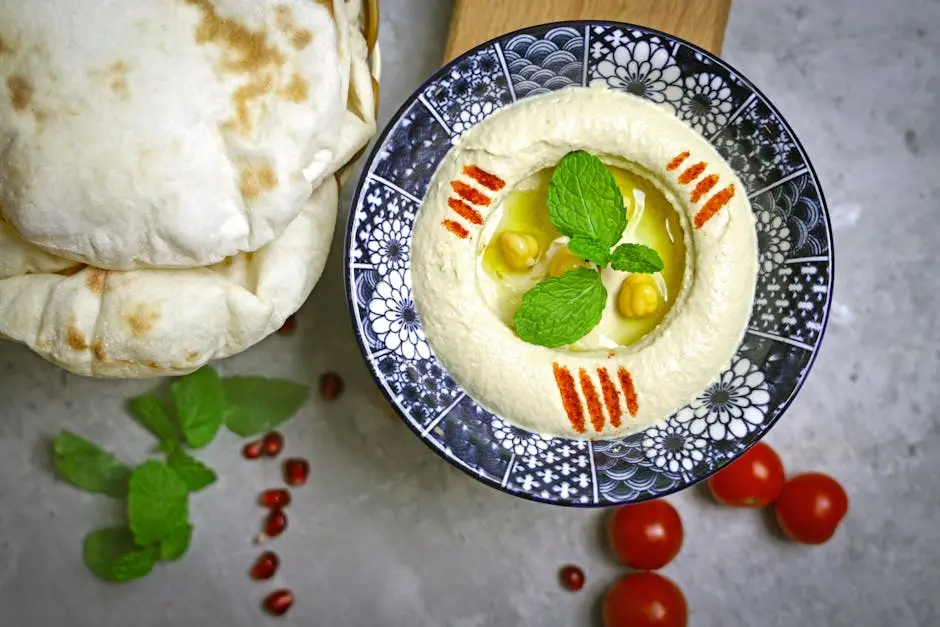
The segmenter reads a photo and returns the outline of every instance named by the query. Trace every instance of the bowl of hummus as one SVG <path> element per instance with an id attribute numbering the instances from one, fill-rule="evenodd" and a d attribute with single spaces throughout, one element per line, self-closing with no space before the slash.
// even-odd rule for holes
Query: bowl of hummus
<path id="1" fill-rule="evenodd" d="M 654 30 L 609 21 L 542 25 L 506 35 L 469 51 L 432 76 L 399 110 L 374 148 L 356 193 L 347 231 L 346 276 L 351 309 L 363 354 L 385 397 L 407 425 L 443 457 L 488 484 L 526 498 L 563 505 L 600 506 L 657 498 L 706 478 L 758 441 L 785 411 L 808 374 L 825 330 L 831 293 L 833 261 L 829 221 L 821 188 L 806 154 L 787 122 L 759 90 L 726 62 L 689 43 Z"/>

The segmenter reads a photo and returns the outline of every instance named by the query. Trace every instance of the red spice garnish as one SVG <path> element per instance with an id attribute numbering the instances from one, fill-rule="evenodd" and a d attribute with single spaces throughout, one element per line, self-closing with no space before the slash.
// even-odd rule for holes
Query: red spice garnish
<path id="1" fill-rule="evenodd" d="M 694 228 L 699 229 L 725 205 L 728 203 L 735 193 L 735 188 L 733 183 L 727 187 L 717 192 L 709 199 L 698 213 L 694 216 Z"/>
<path id="2" fill-rule="evenodd" d="M 448 206 L 459 215 L 473 224 L 482 225 L 484 221 L 482 215 L 476 210 L 466 203 L 459 199 L 455 198 L 448 198 Z"/>
<path id="3" fill-rule="evenodd" d="M 342 395 L 344 388 L 344 380 L 336 373 L 329 372 L 322 375 L 320 381 L 320 394 L 323 399 L 329 401 L 335 400 Z"/>
<path id="4" fill-rule="evenodd" d="M 463 226 L 457 222 L 450 220 L 443 220 L 442 225 L 450 232 L 460 238 L 467 238 L 470 232 Z"/>
<path id="5" fill-rule="evenodd" d="M 605 419 L 603 412 L 603 407 L 595 387 L 586 370 L 582 368 L 579 371 L 579 377 L 581 386 L 591 419 L 591 423 L 595 431 L 599 433 L 603 430 Z"/>
<path id="6" fill-rule="evenodd" d="M 566 565 L 560 570 L 559 575 L 560 582 L 563 587 L 568 590 L 574 592 L 578 591 L 583 588 L 585 581 L 584 571 L 580 567 L 573 565 Z"/>
<path id="7" fill-rule="evenodd" d="M 264 599 L 263 604 L 263 608 L 269 613 L 275 616 L 283 616 L 290 608 L 294 602 L 294 595 L 288 590 L 284 589 L 280 589 L 273 592 Z"/>
<path id="8" fill-rule="evenodd" d="M 570 422 L 575 431 L 583 434 L 586 430 L 582 404 L 578 396 L 573 376 L 566 368 L 560 366 L 556 363 L 553 363 L 553 369 L 555 378 L 563 403 L 566 412 Z"/>
<path id="9" fill-rule="evenodd" d="M 684 185 L 692 182 L 700 175 L 704 172 L 707 166 L 704 162 L 699 162 L 689 167 L 679 176 L 678 181 L 679 183 Z"/>
<path id="10" fill-rule="evenodd" d="M 243 456 L 247 459 L 257 459 L 262 455 L 264 446 L 262 440 L 257 440 L 246 444 L 243 449 Z"/>
<path id="11" fill-rule="evenodd" d="M 451 185 L 455 192 L 463 199 L 474 205 L 485 206 L 489 205 L 491 200 L 487 195 L 459 180 L 453 180 Z"/>
<path id="12" fill-rule="evenodd" d="M 495 175 L 489 173 L 475 165 L 464 166 L 463 171 L 466 175 L 474 180 L 484 187 L 493 191 L 498 191 L 504 188 L 507 183 Z"/>
<path id="13" fill-rule="evenodd" d="M 292 458 L 285 461 L 283 466 L 285 483 L 291 486 L 300 486 L 306 483 L 309 475 L 310 469 L 309 463 L 305 460 L 300 458 Z"/>
<path id="14" fill-rule="evenodd" d="M 275 457 L 282 451 L 284 442 L 283 435 L 276 431 L 272 431 L 265 435 L 262 442 L 263 451 L 266 456 Z"/>
<path id="15" fill-rule="evenodd" d="M 597 372 L 601 385 L 604 400 L 610 417 L 611 425 L 616 428 L 620 426 L 622 413 L 619 394 L 606 369 L 598 368 Z"/>
<path id="16" fill-rule="evenodd" d="M 674 170 L 681 166 L 685 159 L 691 155 L 688 151 L 684 151 L 678 155 L 669 162 L 666 167 L 667 170 L 670 171 Z"/>
<path id="17" fill-rule="evenodd" d="M 259 495 L 258 503 L 262 506 L 269 509 L 280 509 L 288 506 L 291 502 L 291 495 L 289 491 L 281 488 L 282 489 L 270 489 L 263 492 Z"/>
<path id="18" fill-rule="evenodd" d="M 252 567 L 250 573 L 251 578 L 255 580 L 268 580 L 274 576 L 279 566 L 279 558 L 274 552 L 266 551 L 260 555 Z"/>
<path id="19" fill-rule="evenodd" d="M 690 200 L 692 203 L 696 203 L 709 191 L 717 184 L 719 177 L 717 174 L 710 174 L 700 181 L 699 181 L 690 196 Z"/>
<path id="20" fill-rule="evenodd" d="M 636 416 L 638 409 L 638 401 L 637 396 L 631 375 L 624 367 L 618 368 L 618 378 L 625 397 L 627 409 L 632 417 Z"/>

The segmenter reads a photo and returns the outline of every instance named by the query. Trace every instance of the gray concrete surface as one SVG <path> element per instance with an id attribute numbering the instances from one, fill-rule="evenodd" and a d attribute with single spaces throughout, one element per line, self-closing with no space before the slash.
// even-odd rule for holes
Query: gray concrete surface
<path id="1" fill-rule="evenodd" d="M 843 480 L 851 497 L 851 513 L 834 540 L 816 549 L 784 543 L 771 532 L 764 514 L 721 509 L 696 488 L 671 498 L 685 519 L 686 541 L 680 556 L 665 571 L 684 588 L 694 626 L 940 626 L 940 420 L 937 413 L 940 336 L 940 276 L 935 250 L 940 242 L 940 2 L 904 0 L 892 4 L 868 0 L 736 0 L 729 25 L 724 55 L 764 90 L 791 121 L 813 159 L 827 194 L 835 225 L 837 280 L 831 327 L 811 378 L 789 412 L 768 437 L 791 470 L 822 469 Z M 325 278 L 303 311 L 295 338 L 274 337 L 245 354 L 218 365 L 225 372 L 280 374 L 312 382 L 328 367 L 347 377 L 348 394 L 336 404 L 311 403 L 286 430 L 289 451 L 312 459 L 313 481 L 295 497 L 288 534 L 273 545 L 285 559 L 276 583 L 292 587 L 299 599 L 291 615 L 280 624 L 315 626 L 436 626 L 597 625 L 597 599 L 619 572 L 600 545 L 601 512 L 566 510 L 522 501 L 486 488 L 448 466 L 381 410 L 354 341 L 344 304 L 339 237 Z M 116 588 L 93 580 L 81 563 L 81 539 L 89 529 L 120 520 L 120 510 L 106 499 L 84 494 L 52 479 L 47 442 L 63 426 L 85 434 L 130 459 L 141 459 L 152 441 L 122 414 L 122 402 L 152 384 L 100 382 L 64 375 L 17 346 L 1 345 L 0 355 L 0 627 L 251 626 L 266 623 L 257 606 L 268 586 L 252 584 L 245 574 L 257 551 L 250 541 L 260 522 L 254 495 L 278 479 L 277 464 L 243 462 L 235 438 L 224 436 L 202 455 L 221 473 L 221 483 L 193 501 L 196 534 L 192 551 L 181 563 L 161 566 L 145 580 Z M 383 0 L 384 120 L 439 61 L 451 6 L 446 0 Z M 567 561 L 584 565 L 589 583 L 577 596 L 561 591 L 556 583 L 557 567 Z"/>

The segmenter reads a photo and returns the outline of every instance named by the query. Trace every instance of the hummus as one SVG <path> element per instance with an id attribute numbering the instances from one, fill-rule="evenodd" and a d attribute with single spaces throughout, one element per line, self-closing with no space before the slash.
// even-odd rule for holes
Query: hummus
<path id="1" fill-rule="evenodd" d="M 655 425 L 695 397 L 730 364 L 750 317 L 757 272 L 757 245 L 752 212 L 742 185 L 729 166 L 706 140 L 674 116 L 635 96 L 603 88 L 571 88 L 525 100 L 501 110 L 464 134 L 445 158 L 431 184 L 415 225 L 411 271 L 415 302 L 427 338 L 440 361 L 476 401 L 513 424 L 546 435 L 610 440 Z M 487 272 L 485 260 L 494 234 L 505 217 L 507 195 L 529 185 L 571 151 L 586 150 L 621 172 L 617 182 L 633 176 L 647 184 L 645 196 L 660 198 L 674 218 L 673 250 L 683 268 L 670 267 L 670 257 L 662 252 L 667 266 L 653 277 L 663 294 L 667 282 L 672 288 L 665 313 L 638 337 L 618 337 L 617 286 L 628 274 L 604 268 L 600 276 L 608 290 L 608 305 L 599 326 L 575 344 L 551 349 L 525 342 L 516 335 L 502 299 L 513 293 Z M 624 198 L 630 223 L 621 241 L 636 241 L 642 198 Z M 536 275 L 563 241 L 543 246 L 533 269 Z M 660 250 L 658 242 L 644 242 Z"/>

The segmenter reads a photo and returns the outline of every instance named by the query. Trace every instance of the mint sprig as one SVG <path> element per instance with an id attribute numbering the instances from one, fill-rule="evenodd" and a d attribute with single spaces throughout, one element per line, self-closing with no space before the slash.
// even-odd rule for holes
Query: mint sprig
<path id="1" fill-rule="evenodd" d="M 605 267 L 610 261 L 610 247 L 596 240 L 588 239 L 577 236 L 568 241 L 568 248 L 572 253 L 581 258 L 591 262 L 601 267 Z"/>
<path id="2" fill-rule="evenodd" d="M 179 438 L 178 430 L 158 397 L 154 395 L 144 395 L 132 399 L 128 405 L 129 412 L 138 422 L 160 440 L 159 452 L 168 452 L 173 449 Z"/>
<path id="3" fill-rule="evenodd" d="M 190 492 L 197 492 L 215 483 L 217 479 L 216 473 L 211 469 L 198 460 L 192 457 L 181 449 L 177 448 L 170 452 L 167 458 L 167 465 L 183 480 Z"/>
<path id="4" fill-rule="evenodd" d="M 133 472 L 129 483 L 128 502 L 128 520 L 135 542 L 141 546 L 162 541 L 175 529 L 188 521 L 188 486 L 175 472 L 164 463 L 152 460 L 139 465 Z"/>
<path id="5" fill-rule="evenodd" d="M 240 376 L 223 379 L 223 387 L 227 404 L 225 415 L 225 423 L 228 429 L 242 437 L 250 437 L 274 429 L 295 414 L 309 396 L 309 387 L 290 381 L 249 376 Z"/>
<path id="6" fill-rule="evenodd" d="M 188 523 L 183 523 L 172 530 L 161 542 L 159 548 L 160 559 L 166 561 L 175 561 L 181 558 L 188 550 L 191 540 L 193 529 L 192 525 Z"/>
<path id="7" fill-rule="evenodd" d="M 549 219 L 560 232 L 569 237 L 568 248 L 575 255 L 595 265 L 597 269 L 582 268 L 570 271 L 561 276 L 545 278 L 525 294 L 513 320 L 517 335 L 526 342 L 552 348 L 572 343 L 587 335 L 601 320 L 608 295 L 598 271 L 610 265 L 616 270 L 637 273 L 653 273 L 663 270 L 664 263 L 656 250 L 640 244 L 622 244 L 611 250 L 620 240 L 628 223 L 622 195 L 614 177 L 601 160 L 585 151 L 575 151 L 562 158 L 556 167 L 549 185 L 547 198 Z"/>
<path id="8" fill-rule="evenodd" d="M 627 220 L 621 192 L 612 174 L 598 158 L 584 151 L 575 151 L 563 157 L 554 171 L 548 191 L 549 220 L 562 233 L 570 237 L 596 241 L 608 248 L 617 243 L 627 225 Z"/>
<path id="9" fill-rule="evenodd" d="M 627 243 L 619 245 L 613 252 L 610 259 L 611 266 L 616 270 L 648 274 L 663 271 L 664 263 L 656 251 L 641 244 Z"/>
<path id="10" fill-rule="evenodd" d="M 84 540 L 83 553 L 84 562 L 91 572 L 103 580 L 114 582 L 128 581 L 140 578 L 150 573 L 159 558 L 159 547 L 154 545 L 142 548 L 135 543 L 132 532 L 126 526 L 100 529 L 88 534 Z"/>
<path id="11" fill-rule="evenodd" d="M 53 463 L 59 477 L 78 487 L 90 492 L 102 493 L 115 498 L 123 498 L 127 493 L 131 470 L 128 466 L 109 453 L 90 442 L 68 431 L 62 431 L 53 441 Z"/>
<path id="12" fill-rule="evenodd" d="M 521 304 L 514 317 L 516 334 L 525 341 L 548 347 L 556 347 L 572 343 L 585 335 L 600 322 L 607 297 L 607 292 L 596 270 L 578 268 L 567 272 L 559 277 L 551 277 L 542 281 L 524 295 Z"/>
<path id="13" fill-rule="evenodd" d="M 213 369 L 207 367 L 174 381 L 170 387 L 171 403 L 164 403 L 161 397 L 151 394 L 133 398 L 128 405 L 128 412 L 159 440 L 158 452 L 167 454 L 166 462 L 150 460 L 133 469 L 94 444 L 66 430 L 54 439 L 53 453 L 56 472 L 63 479 L 82 489 L 107 494 L 116 498 L 126 497 L 128 525 L 98 530 L 85 537 L 83 556 L 85 564 L 93 574 L 106 581 L 119 582 L 140 578 L 149 573 L 158 561 L 178 560 L 189 550 L 194 528 L 188 519 L 188 495 L 206 488 L 217 481 L 216 473 L 184 450 L 186 445 L 196 448 L 209 444 L 227 418 L 230 430 L 240 434 L 253 435 L 279 425 L 293 416 L 309 395 L 309 387 L 288 381 L 255 377 L 233 377 L 221 380 Z"/>
<path id="14" fill-rule="evenodd" d="M 215 437 L 224 420 L 225 399 L 221 380 L 215 370 L 210 367 L 203 367 L 195 372 L 174 382 L 170 387 L 180 427 L 187 443 L 194 448 L 202 448 L 211 442 Z"/>

